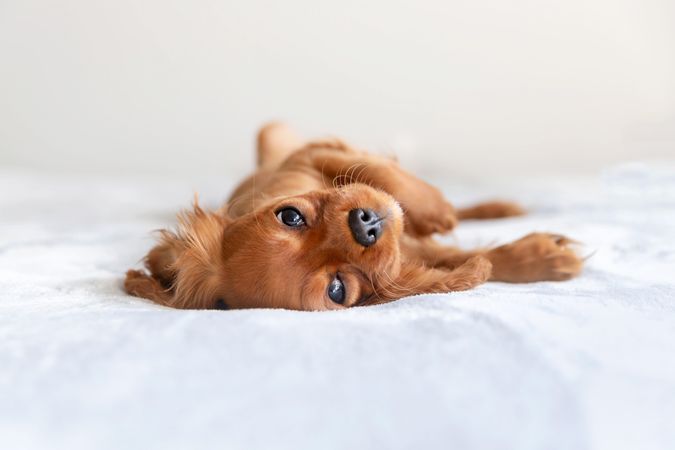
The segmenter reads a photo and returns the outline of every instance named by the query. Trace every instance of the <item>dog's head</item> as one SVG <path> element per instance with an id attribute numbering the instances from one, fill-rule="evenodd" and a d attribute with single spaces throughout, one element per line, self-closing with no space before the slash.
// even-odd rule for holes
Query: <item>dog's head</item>
<path id="1" fill-rule="evenodd" d="M 129 271 L 125 285 L 128 292 L 171 306 L 187 308 L 283 308 L 301 310 L 317 310 L 338 309 L 372 302 L 399 273 L 401 264 L 399 241 L 403 228 L 403 215 L 400 207 L 390 195 L 362 184 L 352 184 L 336 189 L 328 189 L 266 202 L 251 212 L 231 219 L 225 211 L 207 212 L 195 205 L 194 210 L 179 217 L 179 226 L 176 232 L 163 231 L 159 243 L 146 257 L 146 267 L 151 271 L 151 277 L 137 271 Z"/>

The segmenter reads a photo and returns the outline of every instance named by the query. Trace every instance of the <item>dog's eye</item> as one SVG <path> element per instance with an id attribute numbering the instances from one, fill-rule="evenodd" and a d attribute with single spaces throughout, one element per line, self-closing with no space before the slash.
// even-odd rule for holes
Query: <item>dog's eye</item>
<path id="1" fill-rule="evenodd" d="M 328 297 L 334 302 L 339 304 L 343 304 L 345 300 L 345 289 L 344 285 L 338 276 L 336 276 L 331 282 L 328 287 Z"/>
<path id="2" fill-rule="evenodd" d="M 281 222 L 290 227 L 299 227 L 305 224 L 304 218 L 297 209 L 293 208 L 285 208 L 277 211 L 277 217 Z"/>

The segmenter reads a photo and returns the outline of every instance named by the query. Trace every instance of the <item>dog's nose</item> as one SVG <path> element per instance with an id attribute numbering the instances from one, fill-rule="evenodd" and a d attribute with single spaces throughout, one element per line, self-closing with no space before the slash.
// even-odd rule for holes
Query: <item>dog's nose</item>
<path id="1" fill-rule="evenodd" d="M 366 209 L 358 208 L 350 211 L 349 214 L 348 221 L 351 232 L 354 238 L 357 242 L 365 247 L 368 247 L 376 243 L 383 231 L 383 218 L 380 218 L 377 213 L 371 209 Z"/>

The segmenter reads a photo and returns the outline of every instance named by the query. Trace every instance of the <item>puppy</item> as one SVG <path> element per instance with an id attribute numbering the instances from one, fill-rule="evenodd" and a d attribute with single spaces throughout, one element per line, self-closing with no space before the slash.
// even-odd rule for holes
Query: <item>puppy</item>
<path id="1" fill-rule="evenodd" d="M 431 235 L 451 231 L 459 220 L 499 218 L 523 214 L 523 210 L 513 203 L 493 202 L 457 210 L 435 188 L 405 171 L 393 160 L 359 151 L 337 140 L 304 142 L 284 125 L 275 123 L 263 127 L 258 136 L 258 170 L 238 186 L 225 206 L 217 211 L 207 211 L 195 204 L 192 210 L 179 214 L 177 231 L 161 230 L 158 244 L 145 257 L 146 271 L 129 270 L 125 285 L 126 292 L 174 308 L 283 308 L 297 310 L 329 310 L 388 302 L 408 295 L 466 290 L 490 280 L 517 283 L 566 280 L 580 273 L 582 261 L 569 246 L 573 241 L 561 235 L 535 233 L 509 244 L 490 249 L 466 251 L 437 244 Z"/>

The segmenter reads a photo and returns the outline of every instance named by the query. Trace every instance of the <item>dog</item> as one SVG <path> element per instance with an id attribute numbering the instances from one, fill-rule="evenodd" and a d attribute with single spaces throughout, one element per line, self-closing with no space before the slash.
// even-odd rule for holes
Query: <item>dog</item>
<path id="1" fill-rule="evenodd" d="M 491 202 L 456 210 L 437 189 L 402 169 L 396 160 L 358 150 L 337 139 L 318 140 L 305 142 L 284 124 L 270 123 L 258 133 L 257 171 L 237 187 L 224 208 L 212 211 L 202 209 L 195 200 L 192 210 L 179 214 L 177 230 L 161 230 L 158 242 L 144 259 L 147 271 L 131 270 L 126 273 L 125 288 L 128 293 L 173 308 L 203 309 L 282 308 L 294 310 L 331 310 L 389 302 L 409 295 L 467 290 L 489 281 L 517 283 L 567 280 L 579 274 L 583 261 L 572 248 L 573 241 L 562 235 L 535 232 L 507 245 L 469 251 L 442 245 L 433 239 L 432 234 L 449 232 L 463 219 L 493 219 L 524 214 L 524 210 L 515 203 Z"/>

